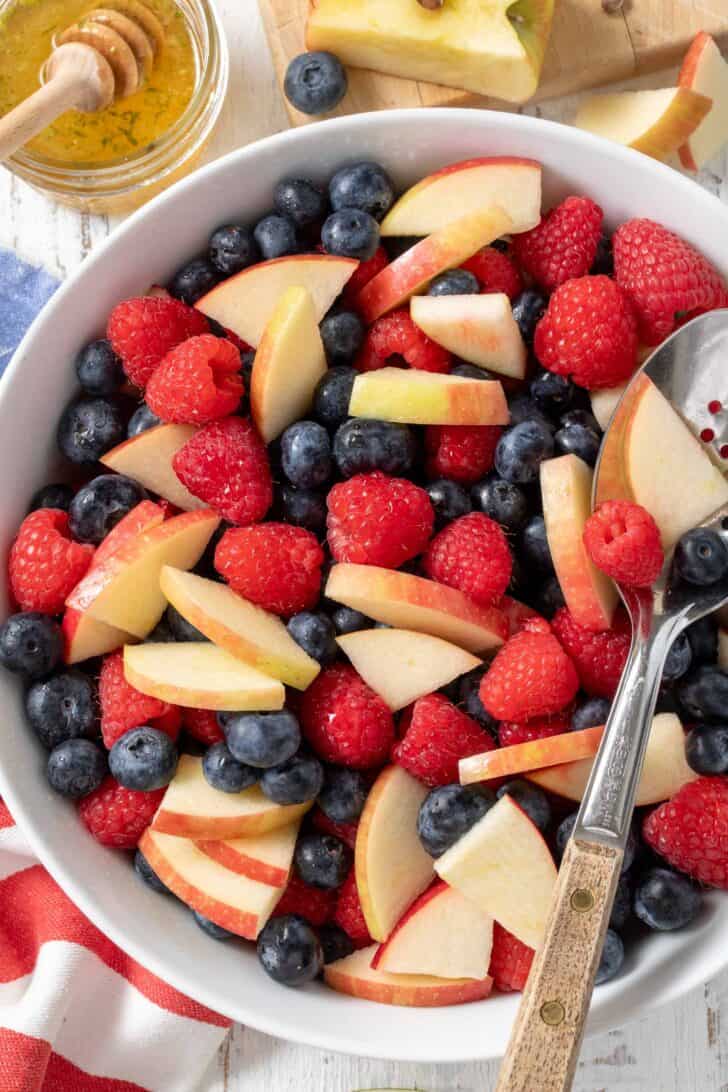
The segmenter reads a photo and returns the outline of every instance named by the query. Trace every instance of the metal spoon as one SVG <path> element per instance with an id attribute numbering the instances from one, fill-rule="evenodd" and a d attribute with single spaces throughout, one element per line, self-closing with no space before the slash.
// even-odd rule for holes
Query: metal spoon
<path id="1" fill-rule="evenodd" d="M 631 649 L 569 843 L 564 853 L 542 947 L 536 956 L 499 1077 L 497 1092 L 562 1092 L 571 1088 L 596 973 L 617 886 L 662 673 L 671 645 L 687 626 L 728 603 L 728 579 L 708 588 L 670 584 L 672 551 L 652 589 L 618 589 L 630 615 L 633 631 Z M 728 414 L 709 418 L 708 404 L 715 399 L 728 407 L 728 310 L 702 315 L 680 329 L 654 352 L 628 387 L 605 436 L 594 480 L 594 497 L 599 496 L 599 477 L 610 442 L 622 442 L 614 421 L 626 421 L 645 376 L 654 383 L 697 435 L 710 423 L 717 447 L 728 441 Z M 728 508 L 726 504 L 700 524 L 721 533 L 728 544 Z"/>

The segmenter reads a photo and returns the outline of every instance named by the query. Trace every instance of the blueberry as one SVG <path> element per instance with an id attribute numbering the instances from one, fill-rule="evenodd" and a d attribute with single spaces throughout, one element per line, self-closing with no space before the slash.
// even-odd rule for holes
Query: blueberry
<path id="1" fill-rule="evenodd" d="M 340 311 L 328 315 L 320 324 L 320 332 L 327 360 L 330 365 L 334 366 L 351 364 L 359 352 L 363 343 L 365 330 L 361 318 L 353 311 Z"/>
<path id="2" fill-rule="evenodd" d="M 253 236 L 261 255 L 264 260 L 269 260 L 295 253 L 298 249 L 298 243 L 295 226 L 287 217 L 272 213 L 261 219 L 254 227 Z"/>
<path id="3" fill-rule="evenodd" d="M 324 223 L 321 233 L 321 240 L 325 251 L 330 254 L 359 259 L 365 261 L 373 257 L 379 245 L 379 227 L 375 219 L 366 212 L 355 208 L 342 208 L 329 216 Z"/>
<path id="4" fill-rule="evenodd" d="M 631 881 L 628 875 L 624 874 L 619 879 L 609 923 L 610 928 L 617 930 L 622 930 L 631 916 L 632 908 L 632 888 Z"/>
<path id="5" fill-rule="evenodd" d="M 126 788 L 141 791 L 150 791 L 164 787 L 172 780 L 177 768 L 178 752 L 170 737 L 163 731 L 150 727 L 139 727 L 125 732 L 114 744 L 109 753 L 109 768 L 114 778 Z"/>
<path id="6" fill-rule="evenodd" d="M 549 417 L 557 419 L 570 408 L 575 394 L 574 384 L 566 377 L 544 370 L 539 373 L 531 382 L 529 388 L 530 396 L 541 411 Z"/>
<path id="7" fill-rule="evenodd" d="M 334 461 L 339 472 L 343 477 L 348 478 L 363 472 L 378 470 L 390 475 L 401 476 L 408 474 L 412 467 L 416 451 L 414 434 L 408 425 L 363 418 L 353 418 L 340 425 L 335 434 L 333 446 Z"/>
<path id="8" fill-rule="evenodd" d="M 431 789 L 420 808 L 417 823 L 417 830 L 421 843 L 430 856 L 437 858 L 458 841 L 495 803 L 495 795 L 489 790 L 481 790 L 454 784 Z"/>
<path id="9" fill-rule="evenodd" d="M 172 296 L 191 306 L 215 287 L 220 279 L 220 273 L 208 258 L 197 258 L 188 262 L 175 273 L 168 287 Z"/>
<path id="10" fill-rule="evenodd" d="M 702 897 L 700 893 L 686 877 L 665 868 L 656 867 L 650 870 L 642 876 L 634 895 L 634 911 L 637 917 L 651 929 L 659 931 L 670 931 L 684 928 L 696 918 L 702 906 Z"/>
<path id="11" fill-rule="evenodd" d="M 352 388 L 358 372 L 352 367 L 336 366 L 329 369 L 318 382 L 314 395 L 314 415 L 319 422 L 328 428 L 336 428 L 349 417 L 348 411 Z"/>
<path id="12" fill-rule="evenodd" d="M 681 633 L 673 643 L 668 654 L 663 671 L 663 682 L 672 682 L 684 676 L 691 667 L 692 659 L 692 651 L 688 637 L 686 633 Z"/>
<path id="13" fill-rule="evenodd" d="M 693 663 L 694 665 L 715 663 L 718 656 L 718 625 L 714 616 L 707 616 L 691 624 L 685 631 L 691 646 Z"/>
<path id="14" fill-rule="evenodd" d="M 429 483 L 426 489 L 434 510 L 437 530 L 443 527 L 448 523 L 471 512 L 472 506 L 470 498 L 464 488 L 456 482 L 441 478 Z"/>
<path id="15" fill-rule="evenodd" d="M 480 285 L 474 274 L 464 269 L 454 269 L 436 276 L 430 284 L 427 295 L 433 296 L 475 294 L 480 293 Z"/>
<path id="16" fill-rule="evenodd" d="M 104 474 L 93 479 L 76 493 L 69 508 L 69 528 L 73 536 L 80 541 L 99 545 L 116 524 L 146 497 L 146 492 L 138 482 L 121 474 Z"/>
<path id="17" fill-rule="evenodd" d="M 159 894 L 172 894 L 170 890 L 161 880 L 151 866 L 141 850 L 137 849 L 134 858 L 134 870 L 146 885 Z"/>
<path id="18" fill-rule="evenodd" d="M 547 299 L 540 293 L 532 289 L 526 289 L 513 301 L 512 308 L 513 316 L 519 328 L 524 341 L 528 347 L 532 345 L 536 327 L 547 307 Z"/>
<path id="19" fill-rule="evenodd" d="M 21 612 L 10 616 L 0 628 L 0 662 L 6 669 L 30 679 L 38 679 L 50 673 L 62 658 L 63 644 L 60 628 L 50 616 L 37 612 Z"/>
<path id="20" fill-rule="evenodd" d="M 680 703 L 692 720 L 700 720 L 723 722 L 728 704 L 728 673 L 715 666 L 703 665 L 692 671 L 677 684 L 677 695 Z"/>
<path id="21" fill-rule="evenodd" d="M 172 636 L 172 640 L 179 642 L 198 642 L 207 640 L 204 634 L 193 625 L 170 603 L 166 609 L 165 618 Z"/>
<path id="22" fill-rule="evenodd" d="M 95 463 L 101 456 L 124 439 L 125 435 L 124 423 L 118 407 L 111 401 L 101 398 L 84 397 L 70 404 L 64 411 L 60 419 L 57 431 L 57 442 L 61 453 L 73 463 L 82 465 Z"/>
<path id="23" fill-rule="evenodd" d="M 611 238 L 607 234 L 602 234 L 598 243 L 595 258 L 590 271 L 590 275 L 604 275 L 612 277 L 614 273 L 614 261 Z"/>
<path id="24" fill-rule="evenodd" d="M 85 346 L 76 357 L 75 367 L 78 380 L 85 393 L 96 396 L 115 394 L 123 384 L 125 379 L 121 361 L 107 339 L 100 339 Z"/>
<path id="25" fill-rule="evenodd" d="M 298 489 L 285 485 L 281 489 L 282 516 L 285 521 L 291 524 L 302 527 L 315 533 L 322 531 L 326 524 L 327 512 L 326 499 L 324 494 L 314 490 Z"/>
<path id="26" fill-rule="evenodd" d="M 42 487 L 32 497 L 29 508 L 29 512 L 45 508 L 51 508 L 68 511 L 70 505 L 74 495 L 72 487 L 63 483 L 54 483 Z"/>
<path id="27" fill-rule="evenodd" d="M 678 577 L 693 585 L 702 586 L 709 586 L 723 580 L 728 574 L 728 548 L 722 538 L 717 532 L 702 527 L 686 532 L 677 543 L 674 554 L 674 566 Z"/>
<path id="28" fill-rule="evenodd" d="M 575 825 L 577 817 L 577 812 L 573 812 L 564 818 L 559 825 L 557 829 L 555 842 L 557 858 L 560 860 L 563 856 Z"/>
<path id="29" fill-rule="evenodd" d="M 573 425 L 578 425 L 592 430 L 600 437 L 603 430 L 592 413 L 583 409 L 578 408 L 571 409 L 561 415 L 559 422 L 562 428 L 567 428 Z"/>
<path id="30" fill-rule="evenodd" d="M 520 541 L 520 552 L 525 564 L 543 573 L 553 573 L 553 565 L 543 516 L 536 515 L 529 520 L 522 533 Z"/>
<path id="31" fill-rule="evenodd" d="M 536 786 L 526 780 L 518 778 L 507 782 L 498 789 L 496 793 L 498 800 L 507 794 L 529 817 L 537 828 L 543 832 L 547 829 L 551 821 L 551 808 L 548 800 L 544 792 Z"/>
<path id="32" fill-rule="evenodd" d="M 570 726 L 570 731 L 578 731 L 593 727 L 605 726 L 612 705 L 608 699 L 598 698 L 589 698 L 576 707 L 571 719 Z"/>
<path id="33" fill-rule="evenodd" d="M 557 577 L 553 575 L 540 584 L 534 602 L 536 608 L 545 618 L 550 619 L 561 609 L 566 605 L 562 590 Z"/>
<path id="34" fill-rule="evenodd" d="M 106 777 L 108 770 L 105 752 L 95 743 L 87 739 L 71 738 L 60 743 L 49 753 L 47 765 L 47 776 L 50 786 L 58 793 L 72 799 L 78 799 L 94 791 Z"/>
<path id="35" fill-rule="evenodd" d="M 386 171 L 377 163 L 366 161 L 342 167 L 334 175 L 329 184 L 329 198 L 332 208 L 336 211 L 353 208 L 363 211 L 379 222 L 393 204 L 394 196 L 393 184 Z"/>
<path id="36" fill-rule="evenodd" d="M 72 738 L 90 738 L 98 734 L 99 724 L 99 714 L 96 688 L 89 677 L 77 670 L 71 669 L 34 683 L 29 689 L 25 698 L 26 713 L 28 721 L 43 745 L 49 750 Z"/>
<path id="37" fill-rule="evenodd" d="M 698 724 L 693 727 L 687 737 L 685 747 L 687 762 L 696 773 L 708 776 L 728 774 L 728 723 L 721 724 Z"/>
<path id="38" fill-rule="evenodd" d="M 318 935 L 322 950 L 324 964 L 335 962 L 352 954 L 355 949 L 354 943 L 346 932 L 340 927 L 334 924 L 324 924 L 317 929 Z"/>
<path id="39" fill-rule="evenodd" d="M 302 916 L 289 914 L 272 918 L 260 933 L 257 942 L 258 958 L 264 970 L 277 983 L 292 987 L 300 986 L 315 979 L 323 967 L 324 959 L 322 948 L 316 933 Z"/>
<path id="40" fill-rule="evenodd" d="M 279 214 L 287 217 L 299 228 L 307 227 L 318 222 L 324 217 L 327 207 L 326 196 L 322 188 L 310 180 L 298 178 L 280 180 L 274 188 L 274 207 Z"/>
<path id="41" fill-rule="evenodd" d="M 237 225 L 226 225 L 220 227 L 211 235 L 208 246 L 209 259 L 215 269 L 224 276 L 229 276 L 239 272 L 258 260 L 258 250 L 252 233 L 249 228 Z"/>
<path id="42" fill-rule="evenodd" d="M 315 489 L 325 484 L 331 476 L 332 470 L 331 444 L 328 432 L 322 425 L 316 422 L 303 420 L 290 425 L 283 433 L 281 439 L 281 463 L 283 472 L 294 487 Z"/>
<path id="43" fill-rule="evenodd" d="M 325 113 L 334 109 L 346 94 L 348 83 L 346 71 L 340 61 L 333 53 L 322 51 L 301 53 L 288 64 L 284 80 L 284 93 L 294 107 L 305 114 L 314 115 Z"/>
<path id="44" fill-rule="evenodd" d="M 326 666 L 334 662 L 338 654 L 338 649 L 334 625 L 328 616 L 322 612 L 305 611 L 292 616 L 287 623 L 288 632 L 302 649 L 322 666 Z"/>
<path id="45" fill-rule="evenodd" d="M 213 939 L 220 941 L 234 940 L 238 939 L 238 935 L 219 925 L 196 910 L 193 910 L 193 916 L 196 923 L 200 929 Z"/>
<path id="46" fill-rule="evenodd" d="M 321 789 L 323 781 L 323 769 L 321 763 L 313 756 L 297 754 L 284 762 L 265 770 L 260 782 L 260 786 L 265 795 L 278 804 L 290 804 L 305 803 L 316 798 Z"/>
<path id="47" fill-rule="evenodd" d="M 595 985 L 600 985 L 615 977 L 623 965 L 625 953 L 622 938 L 612 929 L 608 929 L 606 933 L 600 961 L 596 972 Z"/>
<path id="48" fill-rule="evenodd" d="M 509 400 L 509 407 L 510 421 L 511 425 L 516 425 L 528 420 L 537 420 L 543 425 L 553 434 L 554 428 L 554 424 L 537 406 L 533 399 L 524 394 L 519 394 Z"/>
<path id="49" fill-rule="evenodd" d="M 258 780 L 259 772 L 255 769 L 236 760 L 224 742 L 219 742 L 210 746 L 203 757 L 202 768 L 203 774 L 208 784 L 216 790 L 228 793 L 238 793 L 254 784 Z"/>
<path id="50" fill-rule="evenodd" d="M 601 442 L 600 434 L 582 424 L 574 423 L 562 427 L 555 434 L 554 440 L 557 453 L 562 454 L 573 454 L 577 456 L 590 466 L 595 466 Z"/>
<path id="51" fill-rule="evenodd" d="M 161 424 L 161 419 L 155 414 L 151 410 L 146 403 L 142 403 L 135 411 L 129 420 L 127 427 L 127 438 L 132 438 L 144 432 Z"/>
<path id="52" fill-rule="evenodd" d="M 541 462 L 552 457 L 554 450 L 554 441 L 551 431 L 536 418 L 531 418 L 508 429 L 499 440 L 495 453 L 495 468 L 502 479 L 519 484 L 530 484 L 536 482 Z"/>
<path id="53" fill-rule="evenodd" d="M 303 881 L 312 886 L 324 889 L 335 889 L 342 885 L 347 876 L 352 864 L 352 852 L 339 838 L 329 834 L 311 833 L 300 837 L 296 846 L 294 860 L 298 873 Z"/>
<path id="54" fill-rule="evenodd" d="M 328 818 L 337 823 L 352 823 L 357 821 L 364 807 L 368 793 L 368 784 L 363 774 L 359 771 L 344 767 L 328 766 L 324 769 L 323 786 L 318 797 L 318 805 Z"/>
<path id="55" fill-rule="evenodd" d="M 497 729 L 496 722 L 485 709 L 480 698 L 479 690 L 482 679 L 487 670 L 487 666 L 482 666 L 474 669 L 461 677 L 459 681 L 458 694 L 458 704 L 463 707 L 464 712 L 475 720 L 495 737 Z"/>
<path id="56" fill-rule="evenodd" d="M 473 507 L 497 522 L 506 532 L 517 533 L 525 527 L 529 514 L 529 502 L 525 492 L 515 483 L 505 481 L 493 474 L 472 486 L 470 491 Z"/>
<path id="57" fill-rule="evenodd" d="M 345 606 L 341 606 L 336 608 L 332 615 L 332 619 L 337 633 L 341 635 L 373 627 L 373 623 L 371 619 L 361 612 Z"/>
<path id="58" fill-rule="evenodd" d="M 287 710 L 276 712 L 264 713 L 256 712 L 231 714 L 224 727 L 228 746 L 237 761 L 258 768 L 277 768 L 292 759 L 300 746 L 301 738 L 299 723 L 294 714 Z"/>

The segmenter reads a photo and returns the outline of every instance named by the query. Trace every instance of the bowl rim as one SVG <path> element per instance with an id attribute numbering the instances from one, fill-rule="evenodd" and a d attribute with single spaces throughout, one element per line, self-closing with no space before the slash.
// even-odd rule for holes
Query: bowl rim
<path id="1" fill-rule="evenodd" d="M 65 301 L 79 279 L 92 278 L 95 268 L 143 223 L 153 220 L 158 208 L 181 194 L 200 188 L 235 162 L 243 164 L 261 151 L 287 145 L 305 145 L 310 133 L 324 128 L 350 136 L 372 124 L 406 127 L 414 122 L 425 127 L 429 120 L 445 113 L 441 108 L 413 108 L 351 115 L 277 133 L 230 152 L 184 178 L 128 217 L 64 282 L 34 320 L 14 354 L 0 382 L 0 414 L 9 388 L 18 382 L 24 358 L 60 315 Z M 126 937 L 123 930 L 95 903 L 93 891 L 77 882 L 69 869 L 45 845 L 42 821 L 26 807 L 5 766 L 0 762 L 0 793 L 40 862 L 85 915 L 120 948 L 167 983 L 215 1011 L 220 1011 L 220 1000 L 204 980 L 192 977 L 180 966 L 171 966 L 153 949 Z M 286 1014 L 285 1004 L 275 1014 L 263 1014 L 242 1000 L 232 1018 L 270 1035 L 327 1050 L 400 1061 L 439 1063 L 489 1060 L 501 1056 L 485 1036 L 466 1051 L 461 1045 L 450 1046 L 439 1037 L 424 1038 L 414 1051 L 408 1042 L 404 1051 L 394 1042 L 369 1047 L 362 1037 L 348 1032 L 300 1031 Z M 556 131 L 560 142 L 615 163 L 634 163 L 637 156 L 643 168 L 668 178 L 679 199 L 703 202 L 724 225 L 728 238 L 728 208 L 716 197 L 670 167 L 604 139 L 560 123 L 505 112 L 448 108 L 446 112 L 453 125 L 479 114 L 484 125 L 503 131 L 510 128 L 543 138 Z M 673 975 L 667 984 L 661 981 L 659 996 L 650 995 L 629 1018 L 640 1018 L 685 995 L 728 966 L 728 947 L 709 960 L 696 951 L 678 981 Z M 589 1022 L 587 1034 L 602 1032 L 619 1025 L 619 1015 L 613 1011 Z M 342 157 L 346 157 L 348 146 L 342 142 Z"/>

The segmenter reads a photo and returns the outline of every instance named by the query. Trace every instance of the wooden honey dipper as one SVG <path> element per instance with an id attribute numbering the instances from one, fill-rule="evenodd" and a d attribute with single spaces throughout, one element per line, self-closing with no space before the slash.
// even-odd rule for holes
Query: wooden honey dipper
<path id="1" fill-rule="evenodd" d="M 63 31 L 56 37 L 53 51 L 45 64 L 43 85 L 0 120 L 0 162 L 6 159 L 70 108 L 92 114 L 134 93 L 141 87 L 164 43 L 164 28 L 157 15 L 139 0 L 104 0 L 104 6 L 91 11 L 77 23 Z"/>

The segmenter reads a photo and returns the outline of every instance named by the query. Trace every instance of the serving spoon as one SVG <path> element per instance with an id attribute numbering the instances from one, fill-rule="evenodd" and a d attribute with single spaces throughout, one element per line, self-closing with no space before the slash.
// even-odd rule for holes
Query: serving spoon
<path id="1" fill-rule="evenodd" d="M 728 579 L 707 588 L 670 583 L 672 550 L 654 586 L 637 590 L 617 585 L 632 622 L 632 645 L 570 839 L 563 857 L 541 948 L 536 954 L 498 1079 L 497 1092 L 566 1092 L 572 1087 L 583 1031 L 630 830 L 635 799 L 664 665 L 673 642 L 689 625 L 728 603 Z M 592 508 L 600 494 L 600 472 L 611 445 L 622 442 L 622 428 L 636 404 L 635 397 L 650 379 L 698 437 L 710 423 L 717 449 L 728 441 L 728 413 L 708 416 L 717 404 L 728 407 L 728 309 L 700 316 L 678 330 L 650 356 L 627 388 L 607 430 L 595 472 Z M 728 503 L 699 524 L 720 533 L 728 544 Z"/>

